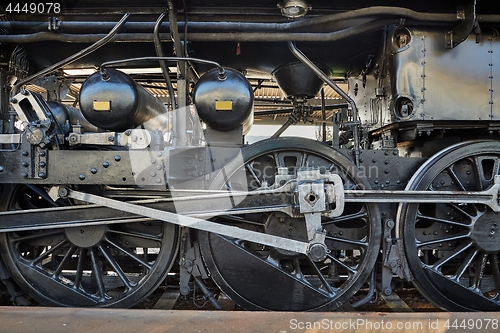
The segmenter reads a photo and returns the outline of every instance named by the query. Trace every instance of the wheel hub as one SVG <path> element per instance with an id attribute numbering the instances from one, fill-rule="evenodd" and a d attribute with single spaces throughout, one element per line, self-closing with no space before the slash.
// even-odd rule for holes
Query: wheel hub
<path id="1" fill-rule="evenodd" d="M 308 242 L 307 231 L 305 220 L 296 219 L 282 213 L 274 213 L 270 215 L 265 224 L 265 231 L 266 233 L 285 238 L 288 238 L 301 241 Z M 298 253 L 278 248 L 274 248 L 274 250 L 282 255 L 289 256 L 299 255 Z"/>
<path id="2" fill-rule="evenodd" d="M 86 226 L 70 228 L 66 228 L 65 231 L 66 235 L 71 242 L 79 247 L 88 248 L 92 247 L 98 244 L 103 238 L 106 232 L 106 225 L 96 225 L 94 226 Z"/>
<path id="3" fill-rule="evenodd" d="M 472 238 L 478 247 L 484 251 L 490 253 L 500 252 L 500 230 L 499 226 L 498 215 L 491 211 L 486 211 L 475 223 L 472 232 Z"/>

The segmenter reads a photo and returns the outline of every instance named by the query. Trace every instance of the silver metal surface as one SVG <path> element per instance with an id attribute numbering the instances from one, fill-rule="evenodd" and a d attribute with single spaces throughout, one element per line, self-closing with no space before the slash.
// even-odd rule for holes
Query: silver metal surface
<path id="1" fill-rule="evenodd" d="M 122 146 L 131 149 L 145 149 L 151 144 L 151 135 L 148 130 L 138 129 L 133 129 L 125 132 L 114 132 L 92 133 L 86 133 L 82 134 L 76 133 L 70 133 L 68 139 L 71 146 L 82 144 L 97 145 L 105 145 Z"/>
<path id="2" fill-rule="evenodd" d="M 500 107 L 498 101 L 498 93 L 500 89 L 500 81 L 496 79 L 500 76 L 499 58 L 500 46 L 498 38 L 485 34 L 480 43 L 476 42 L 476 35 L 472 34 L 459 45 L 452 49 L 444 49 L 445 32 L 438 30 L 426 30 L 415 28 L 394 29 L 388 34 L 385 59 L 381 59 L 379 65 L 384 62 L 389 75 L 382 77 L 367 76 L 363 78 L 349 78 L 349 94 L 358 105 L 361 122 L 374 130 L 390 124 L 413 121 L 491 121 L 500 119 Z M 397 109 L 401 102 L 406 99 L 411 102 L 411 107 L 401 113 Z"/>
<path id="3" fill-rule="evenodd" d="M 8 144 L 12 143 L 16 144 L 21 143 L 21 134 L 0 134 L 0 144 Z"/>

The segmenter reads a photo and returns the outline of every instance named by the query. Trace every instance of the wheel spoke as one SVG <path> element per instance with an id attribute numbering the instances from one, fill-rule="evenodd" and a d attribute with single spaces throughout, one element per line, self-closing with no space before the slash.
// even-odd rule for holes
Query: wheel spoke
<path id="1" fill-rule="evenodd" d="M 307 167 L 309 165 L 307 165 L 309 154 L 307 153 L 302 153 L 301 156 L 301 160 L 300 167 L 303 168 Z"/>
<path id="2" fill-rule="evenodd" d="M 445 242 L 453 241 L 469 237 L 470 235 L 470 233 L 469 233 L 462 235 L 458 235 L 445 238 L 435 239 L 427 241 L 417 241 L 417 247 L 421 247 L 430 245 L 438 243 Z"/>
<path id="3" fill-rule="evenodd" d="M 260 179 L 257 176 L 254 169 L 253 168 L 250 164 L 246 164 L 246 168 L 250 173 L 252 177 L 257 183 L 259 187 L 262 187 L 262 183 Z"/>
<path id="4" fill-rule="evenodd" d="M 54 246 L 53 246 L 48 250 L 42 253 L 42 254 L 32 261 L 32 264 L 35 265 L 39 264 L 42 260 L 48 257 L 52 254 L 57 251 L 63 247 L 69 242 L 68 239 L 65 239 L 65 240 Z"/>
<path id="5" fill-rule="evenodd" d="M 460 191 L 465 191 L 465 188 L 463 184 L 453 169 L 453 166 L 455 165 L 450 165 L 446 170 L 448 174 Z"/>
<path id="6" fill-rule="evenodd" d="M 484 271 L 486 266 L 488 254 L 484 253 L 479 257 L 479 259 L 475 267 L 475 271 L 472 288 L 473 287 L 477 292 L 480 292 L 480 284 L 482 279 L 484 275 Z"/>
<path id="7" fill-rule="evenodd" d="M 326 239 L 328 240 L 341 242 L 351 244 L 357 245 L 363 247 L 367 247 L 369 243 L 362 241 L 349 239 L 337 237 L 335 236 L 326 235 Z"/>
<path id="8" fill-rule="evenodd" d="M 448 203 L 449 206 L 460 214 L 464 217 L 470 220 L 473 220 L 474 218 L 474 216 L 473 216 L 461 208 L 456 204 L 454 203 Z M 477 212 L 477 209 L 476 210 Z"/>
<path id="9" fill-rule="evenodd" d="M 62 234 L 63 232 L 59 229 L 51 229 L 49 230 L 45 230 L 41 232 L 36 231 L 38 232 L 32 234 L 20 236 L 16 235 L 16 236 L 12 238 L 12 241 L 16 243 L 22 242 L 24 241 L 28 241 L 44 237 L 51 236 L 58 234 Z"/>
<path id="10" fill-rule="evenodd" d="M 130 257 L 144 266 L 149 270 L 153 269 L 152 268 L 152 265 L 144 260 L 128 249 L 113 241 L 108 238 L 106 238 L 106 241 L 118 249 L 123 252 Z"/>
<path id="11" fill-rule="evenodd" d="M 307 258 L 310 265 L 313 269 L 315 273 L 318 277 L 326 290 L 330 295 L 334 295 L 335 293 L 330 284 L 326 280 L 324 276 L 315 263 L 308 257 Z"/>
<path id="12" fill-rule="evenodd" d="M 458 222 L 453 221 L 440 218 L 438 218 L 422 214 L 423 213 L 417 213 L 417 221 L 422 219 L 425 220 L 447 224 L 453 225 L 466 228 L 470 230 L 471 226 L 470 224 L 465 224 Z"/>
<path id="13" fill-rule="evenodd" d="M 75 275 L 75 279 L 74 284 L 75 288 L 81 289 L 82 288 L 81 284 L 83 277 L 83 273 L 85 266 L 85 262 L 87 255 L 88 250 L 84 248 L 80 248 L 79 253 L 77 265 L 77 269 Z"/>
<path id="14" fill-rule="evenodd" d="M 135 231 L 134 232 L 130 231 L 124 232 L 126 231 L 116 230 L 109 230 L 108 232 L 121 235 L 123 236 L 127 236 L 149 240 L 159 242 L 161 241 L 161 236 L 153 235 L 142 233 Z"/>
<path id="15" fill-rule="evenodd" d="M 334 261 L 334 262 L 347 270 L 352 274 L 354 274 L 358 271 L 357 270 L 347 265 L 334 256 L 330 254 L 327 255 L 327 256 L 330 260 Z"/>
<path id="16" fill-rule="evenodd" d="M 100 245 L 98 248 L 103 254 L 108 263 L 110 264 L 120 279 L 125 285 L 128 289 L 129 290 L 136 286 L 136 283 L 129 280 L 119 265 L 104 246 Z"/>
<path id="17" fill-rule="evenodd" d="M 496 296 L 494 297 L 495 301 L 499 301 L 500 299 L 500 270 L 498 258 L 498 253 L 492 253 L 494 254 L 490 254 L 490 262 L 492 269 L 492 273 L 494 281 L 494 285 L 497 292 Z"/>
<path id="18" fill-rule="evenodd" d="M 337 217 L 332 220 L 324 222 L 322 222 L 322 224 L 323 226 L 331 224 L 335 224 L 341 222 L 352 220 L 360 219 L 364 219 L 368 217 L 368 214 L 362 210 L 357 213 L 350 214 Z"/>
<path id="19" fill-rule="evenodd" d="M 76 245 L 71 245 L 70 249 L 68 251 L 63 258 L 59 264 L 57 268 L 53 273 L 53 277 L 59 277 L 62 271 L 65 266 L 69 261 L 78 248 Z"/>
<path id="20" fill-rule="evenodd" d="M 467 256 L 465 257 L 452 279 L 457 281 L 457 283 L 471 264 L 474 259 L 479 252 L 479 250 L 474 250 L 469 252 Z"/>
<path id="21" fill-rule="evenodd" d="M 99 292 L 101 301 L 105 301 L 107 297 L 102 270 L 101 265 L 99 264 L 97 251 L 95 247 L 90 249 L 90 254 L 92 265 L 92 271 L 93 271 L 96 282 Z"/>
<path id="22" fill-rule="evenodd" d="M 456 248 L 451 254 L 446 257 L 444 257 L 439 260 L 431 266 L 433 270 L 439 271 L 442 266 L 447 263 L 451 260 L 455 258 L 469 248 L 474 243 L 470 242 L 467 242 Z"/>

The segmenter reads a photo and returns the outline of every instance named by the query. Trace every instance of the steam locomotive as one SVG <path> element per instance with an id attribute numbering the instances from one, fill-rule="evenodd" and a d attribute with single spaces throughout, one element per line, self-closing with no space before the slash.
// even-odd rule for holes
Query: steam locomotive
<path id="1" fill-rule="evenodd" d="M 245 310 L 332 311 L 348 302 L 356 308 L 373 299 L 376 293 L 391 294 L 396 281 L 411 281 L 428 300 L 448 311 L 498 311 L 500 307 L 500 198 L 500 57 L 500 5 L 490 1 L 378 1 L 268 0 L 246 1 L 208 0 L 124 1 L 107 4 L 93 0 L 65 0 L 55 3 L 8 2 L 0 7 L 0 276 L 19 305 L 27 300 L 19 291 L 48 306 L 131 307 L 145 298 L 161 284 L 172 270 L 178 273 L 180 293 L 188 296 L 195 287 L 216 305 L 211 282 Z M 281 125 L 271 138 L 247 144 L 246 137 L 254 123 Z M 299 123 L 318 127 L 317 140 L 284 136 L 287 129 Z"/>

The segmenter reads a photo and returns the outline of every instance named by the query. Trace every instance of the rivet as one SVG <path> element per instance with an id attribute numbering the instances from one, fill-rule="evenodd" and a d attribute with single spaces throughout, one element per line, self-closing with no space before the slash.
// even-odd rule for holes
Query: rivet
<path id="1" fill-rule="evenodd" d="M 37 175 L 41 178 L 45 178 L 46 176 L 47 175 L 43 172 L 41 172 Z"/>
<path id="2" fill-rule="evenodd" d="M 121 157 L 122 156 L 116 155 L 114 158 L 116 162 L 117 162 L 121 161 Z"/>
<path id="3" fill-rule="evenodd" d="M 24 151 L 23 149 L 22 154 L 24 156 L 28 156 L 29 155 L 28 151 Z"/>
<path id="4" fill-rule="evenodd" d="M 46 166 L 46 163 L 42 161 L 42 162 L 39 163 L 39 166 L 43 168 Z"/>
<path id="5" fill-rule="evenodd" d="M 96 174 L 97 173 L 97 169 L 95 168 L 91 168 L 90 172 L 93 174 Z"/>
<path id="6" fill-rule="evenodd" d="M 84 179 L 85 181 L 86 177 L 84 174 L 80 174 L 79 177 L 79 179 L 83 181 Z"/>
<path id="7" fill-rule="evenodd" d="M 108 168 L 110 164 L 108 163 L 110 162 L 105 161 L 107 162 L 103 162 L 102 165 L 104 168 Z"/>
<path id="8" fill-rule="evenodd" d="M 21 175 L 23 178 L 27 178 L 28 177 L 28 173 L 26 172 L 22 172 Z"/>

